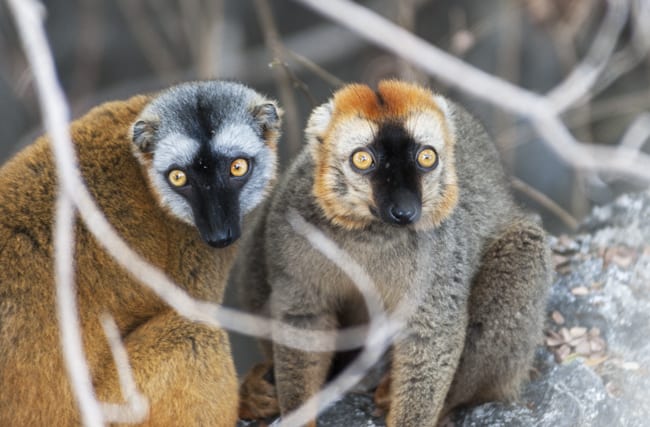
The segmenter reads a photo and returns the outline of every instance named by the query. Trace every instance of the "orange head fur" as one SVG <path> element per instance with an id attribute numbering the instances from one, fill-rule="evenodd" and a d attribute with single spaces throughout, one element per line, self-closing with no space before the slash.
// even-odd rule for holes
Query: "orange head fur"
<path id="1" fill-rule="evenodd" d="M 349 85 L 336 92 L 329 102 L 316 108 L 311 115 L 306 131 L 315 167 L 313 193 L 324 213 L 333 223 L 348 229 L 360 229 L 379 219 L 377 212 L 381 189 L 372 184 L 372 174 L 362 174 L 351 165 L 350 158 L 357 150 L 370 147 L 387 125 L 399 127 L 412 146 L 434 148 L 439 160 L 435 169 L 417 172 L 421 213 L 411 226 L 419 229 L 437 227 L 453 210 L 458 200 L 458 192 L 454 160 L 454 149 L 455 139 L 453 125 L 446 100 L 423 87 L 413 84 L 392 80 L 380 81 L 376 92 L 366 85 L 356 84 Z M 391 168 L 390 164 L 381 167 Z"/>

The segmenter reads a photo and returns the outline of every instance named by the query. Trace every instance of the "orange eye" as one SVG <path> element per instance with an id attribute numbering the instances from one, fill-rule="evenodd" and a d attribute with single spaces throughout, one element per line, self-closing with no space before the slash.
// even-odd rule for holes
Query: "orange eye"
<path id="1" fill-rule="evenodd" d="M 370 152 L 363 150 L 359 150 L 354 153 L 351 158 L 353 165 L 358 169 L 362 171 L 368 170 L 372 165 L 373 167 L 374 162 L 373 158 Z"/>
<path id="2" fill-rule="evenodd" d="M 247 174 L 249 168 L 249 164 L 247 160 L 242 158 L 238 158 L 231 163 L 230 174 L 235 177 L 241 177 Z"/>
<path id="3" fill-rule="evenodd" d="M 425 148 L 418 153 L 417 157 L 417 161 L 420 166 L 427 169 L 431 168 L 435 166 L 437 162 L 437 154 L 434 149 L 430 148 Z"/>
<path id="4" fill-rule="evenodd" d="M 180 170 L 172 170 L 168 175 L 169 182 L 174 186 L 176 187 L 180 187 L 184 186 L 187 182 L 187 176 L 184 171 Z"/>

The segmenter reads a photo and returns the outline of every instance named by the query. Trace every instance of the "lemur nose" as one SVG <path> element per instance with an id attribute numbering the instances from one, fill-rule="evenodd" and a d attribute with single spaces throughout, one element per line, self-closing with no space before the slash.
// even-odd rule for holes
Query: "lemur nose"
<path id="1" fill-rule="evenodd" d="M 390 215 L 392 220 L 396 223 L 401 225 L 405 225 L 413 223 L 417 219 L 418 213 L 418 209 L 414 206 L 408 206 L 392 205 L 389 210 Z"/>
<path id="2" fill-rule="evenodd" d="M 231 227 L 228 227 L 227 229 L 214 233 L 208 241 L 208 244 L 214 247 L 223 248 L 229 245 L 239 238 L 239 233 L 234 233 Z"/>

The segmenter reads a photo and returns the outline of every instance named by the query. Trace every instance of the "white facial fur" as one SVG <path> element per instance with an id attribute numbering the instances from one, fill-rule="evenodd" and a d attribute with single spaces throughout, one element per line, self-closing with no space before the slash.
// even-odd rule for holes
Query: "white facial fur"
<path id="1" fill-rule="evenodd" d="M 181 134 L 171 134 L 157 142 L 157 146 L 154 152 L 152 168 L 149 169 L 149 176 L 161 199 L 162 204 L 170 209 L 175 216 L 188 223 L 194 225 L 194 220 L 192 210 L 190 206 L 184 198 L 171 188 L 167 178 L 166 173 L 173 164 L 183 169 L 191 163 L 200 147 L 198 142 Z"/>
<path id="2" fill-rule="evenodd" d="M 276 157 L 269 146 L 263 142 L 250 126 L 236 123 L 226 125 L 213 139 L 211 144 L 214 155 L 230 158 L 244 157 L 253 160 L 251 174 L 240 194 L 241 215 L 248 213 L 261 201 L 265 194 L 265 189 L 269 180 L 273 177 L 276 165 Z"/>

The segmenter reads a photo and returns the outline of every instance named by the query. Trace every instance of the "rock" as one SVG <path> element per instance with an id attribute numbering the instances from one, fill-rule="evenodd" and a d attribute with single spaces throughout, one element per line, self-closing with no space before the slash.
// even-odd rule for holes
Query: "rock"
<path id="1" fill-rule="evenodd" d="M 545 329 L 547 340 L 538 347 L 534 369 L 535 377 L 524 389 L 518 402 L 508 404 L 495 402 L 457 411 L 448 423 L 458 427 L 501 426 L 572 427 L 576 426 L 611 427 L 638 427 L 650 425 L 650 192 L 621 196 L 611 205 L 597 208 L 583 223 L 579 235 L 554 237 L 550 239 L 557 272 L 550 294 Z M 383 419 L 373 416 L 375 412 L 370 393 L 351 393 L 329 408 L 319 419 L 319 426 L 344 426 L 349 427 L 384 426 Z"/>

